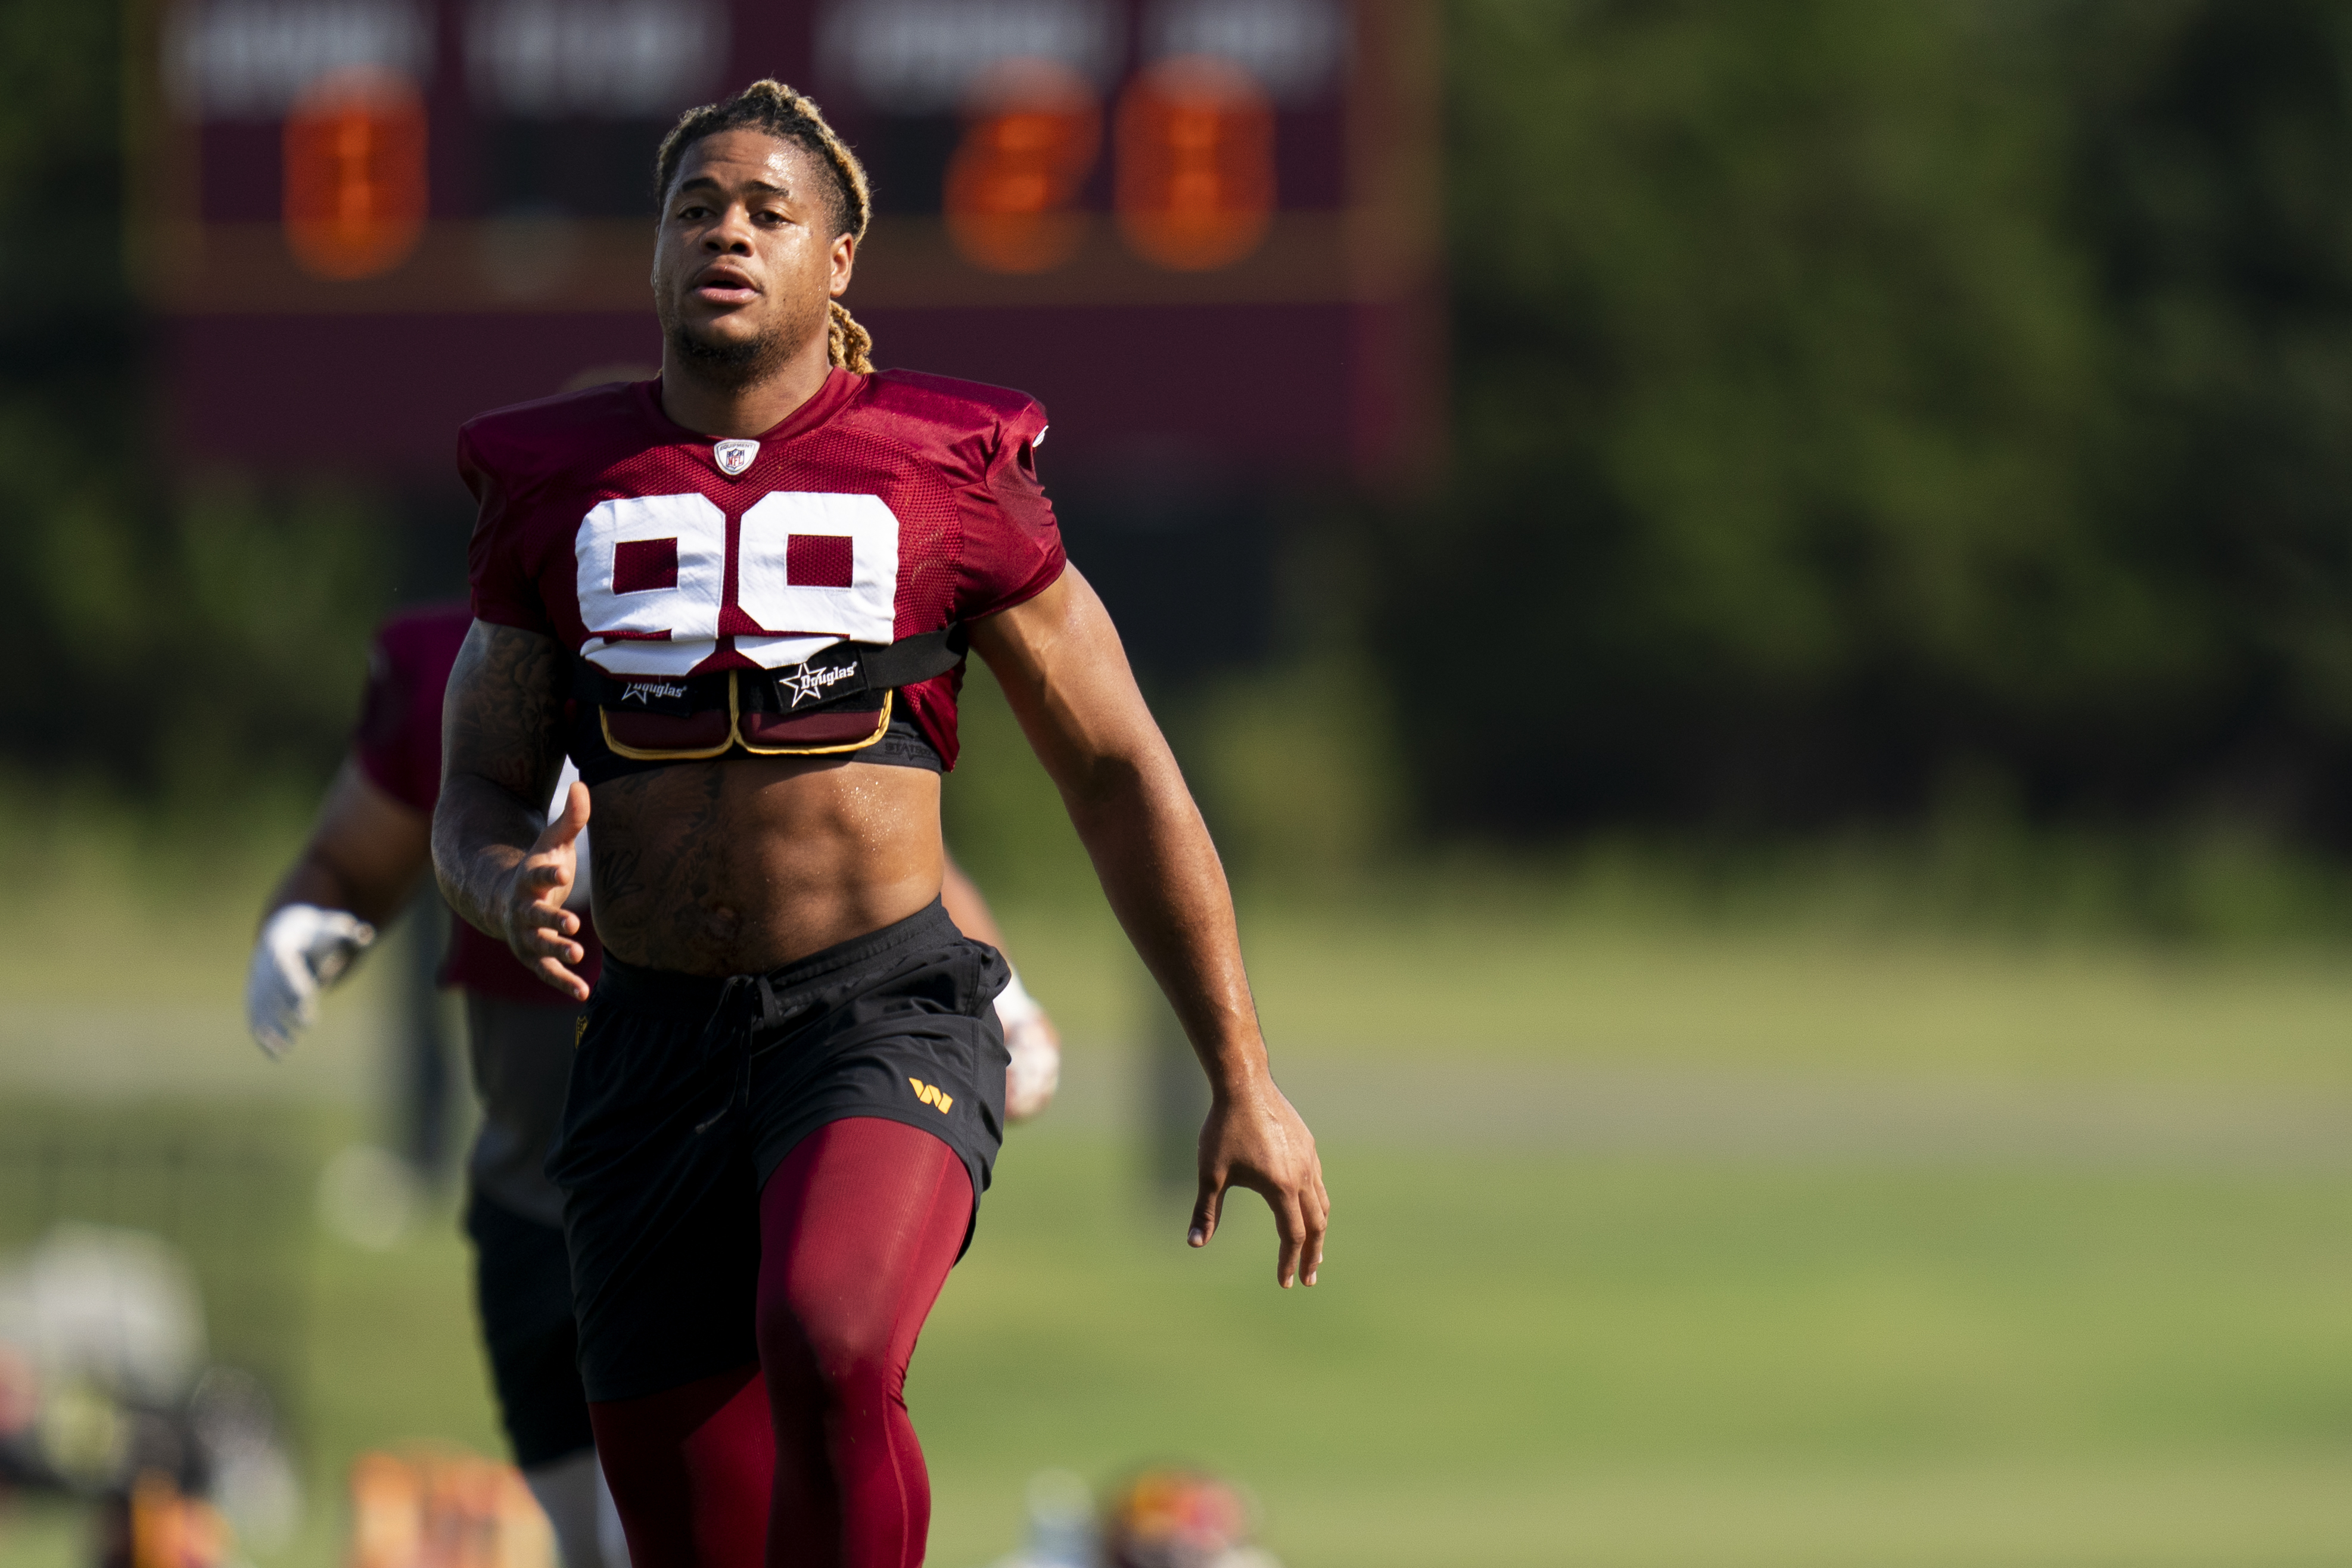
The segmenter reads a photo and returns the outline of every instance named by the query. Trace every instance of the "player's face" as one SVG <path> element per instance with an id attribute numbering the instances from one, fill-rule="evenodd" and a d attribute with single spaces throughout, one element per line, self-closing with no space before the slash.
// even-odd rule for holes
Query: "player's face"
<path id="1" fill-rule="evenodd" d="M 662 213 L 652 279 L 664 331 L 697 368 L 728 380 L 755 381 L 789 360 L 825 330 L 828 302 L 848 287 L 856 242 L 835 230 L 834 181 L 824 163 L 798 145 L 751 129 L 709 135 L 688 149 Z"/>

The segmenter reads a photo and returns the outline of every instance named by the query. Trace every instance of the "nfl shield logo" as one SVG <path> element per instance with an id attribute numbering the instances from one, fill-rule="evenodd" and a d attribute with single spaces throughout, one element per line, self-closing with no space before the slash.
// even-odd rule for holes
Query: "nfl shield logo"
<path id="1" fill-rule="evenodd" d="M 759 441 L 747 439 L 729 439 L 715 443 L 714 451 L 717 465 L 723 473 L 730 477 L 740 475 L 748 468 L 756 457 L 760 445 Z"/>

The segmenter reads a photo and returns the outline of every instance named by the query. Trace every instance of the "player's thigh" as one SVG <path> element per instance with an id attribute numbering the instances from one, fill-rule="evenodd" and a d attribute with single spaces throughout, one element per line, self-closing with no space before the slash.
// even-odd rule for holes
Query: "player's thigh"
<path id="1" fill-rule="evenodd" d="M 697 1381 L 755 1361 L 752 1312 L 759 1246 L 755 1180 L 744 1113 L 737 1097 L 741 1058 L 714 1041 L 699 1017 L 658 1015 L 608 1005 L 601 995 L 587 1015 L 549 1173 L 562 1186 L 583 1381 L 592 1402 L 626 1400 Z"/>
<path id="2" fill-rule="evenodd" d="M 970 1230 L 973 1191 L 964 1161 L 956 1150 L 933 1133 L 894 1120 L 858 1116 L 824 1123 L 798 1142 L 772 1172 L 761 1194 L 761 1242 L 759 1307 L 762 1354 L 771 1362 L 803 1346 L 828 1372 L 877 1364 L 903 1366 Z"/>

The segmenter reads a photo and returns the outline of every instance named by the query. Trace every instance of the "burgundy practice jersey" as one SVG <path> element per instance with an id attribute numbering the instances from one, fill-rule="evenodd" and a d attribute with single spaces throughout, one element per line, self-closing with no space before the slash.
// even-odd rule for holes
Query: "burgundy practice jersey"
<path id="1" fill-rule="evenodd" d="M 429 817 L 437 799 L 441 770 L 441 720 L 445 689 L 472 618 L 466 605 L 450 603 L 396 613 L 379 626 L 370 647 L 368 682 L 352 747 L 353 758 L 368 778 L 394 799 Z M 439 973 L 441 983 L 510 1001 L 563 1007 L 575 1006 L 571 998 L 539 981 L 505 946 L 460 919 L 453 919 L 451 939 Z M 578 971 L 593 986 L 601 966 L 601 946 L 584 912 L 579 939 L 588 953 Z"/>
<path id="2" fill-rule="evenodd" d="M 459 469 L 480 506 L 470 550 L 473 614 L 481 620 L 546 634 L 605 673 L 661 678 L 793 665 L 835 643 L 886 644 L 1008 609 L 1050 586 L 1066 564 L 1057 522 L 1035 476 L 1034 448 L 1047 425 L 1044 408 L 1021 393 L 898 370 L 860 376 L 836 368 L 812 399 L 755 440 L 717 440 L 683 428 L 661 411 L 657 381 L 610 384 L 481 415 L 460 431 Z M 955 761 L 958 669 L 903 689 L 900 696 L 946 765 Z"/>

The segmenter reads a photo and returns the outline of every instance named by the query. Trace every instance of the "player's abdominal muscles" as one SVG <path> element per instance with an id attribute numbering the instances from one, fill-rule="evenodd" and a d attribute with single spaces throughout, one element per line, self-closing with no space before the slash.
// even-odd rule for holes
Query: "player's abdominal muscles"
<path id="1" fill-rule="evenodd" d="M 685 973 L 723 975 L 767 971 L 918 913 L 939 893 L 942 868 L 938 775 L 920 769 L 875 766 L 831 759 L 741 759 L 680 764 L 609 780 L 593 790 L 595 919 L 606 949 L 630 963 Z"/>

